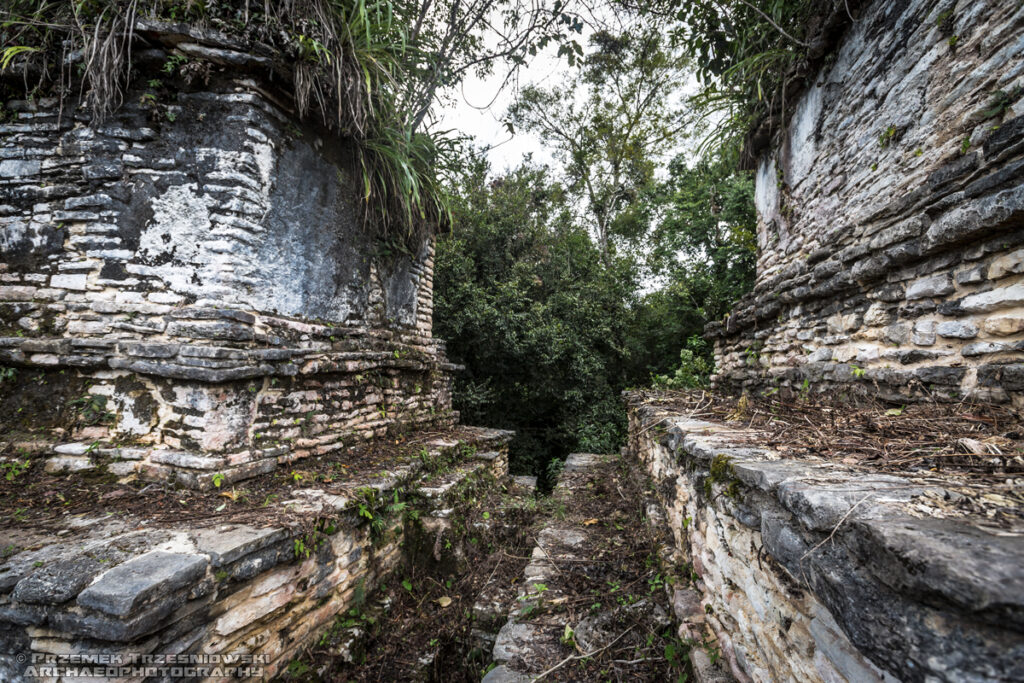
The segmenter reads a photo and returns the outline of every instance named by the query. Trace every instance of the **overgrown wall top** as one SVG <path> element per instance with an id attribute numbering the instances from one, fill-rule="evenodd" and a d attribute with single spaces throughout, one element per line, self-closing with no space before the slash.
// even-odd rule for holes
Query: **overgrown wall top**
<path id="1" fill-rule="evenodd" d="M 864 389 L 896 399 L 932 396 L 1018 402 L 1024 385 L 1024 70 L 1024 4 L 994 0 L 964 1 L 878 0 L 867 4 L 827 65 L 793 107 L 790 122 L 758 163 L 756 192 L 759 250 L 757 285 L 726 320 L 709 325 L 708 333 L 716 339 L 717 385 L 737 390 L 801 387 Z"/>

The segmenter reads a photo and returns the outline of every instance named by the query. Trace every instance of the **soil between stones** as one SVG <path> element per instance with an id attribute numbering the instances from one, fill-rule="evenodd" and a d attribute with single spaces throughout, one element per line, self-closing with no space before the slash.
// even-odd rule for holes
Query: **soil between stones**
<path id="1" fill-rule="evenodd" d="M 419 457 L 426 441 L 439 437 L 451 442 L 472 438 L 461 429 L 452 429 L 394 435 L 304 459 L 266 474 L 210 491 L 197 491 L 181 488 L 173 484 L 147 481 L 132 477 L 120 479 L 109 472 L 89 470 L 66 474 L 50 474 L 44 471 L 46 455 L 20 454 L 14 442 L 9 442 L 0 453 L 11 462 L 28 463 L 27 467 L 9 475 L 10 469 L 0 471 L 0 516 L 9 526 L 27 529 L 62 529 L 71 515 L 131 515 L 147 520 L 150 525 L 189 523 L 196 527 L 220 524 L 227 520 L 260 526 L 273 523 L 294 524 L 300 520 L 277 503 L 290 497 L 294 489 L 316 488 L 331 493 L 344 493 L 355 482 L 360 486 L 370 483 L 401 464 L 412 462 Z"/>

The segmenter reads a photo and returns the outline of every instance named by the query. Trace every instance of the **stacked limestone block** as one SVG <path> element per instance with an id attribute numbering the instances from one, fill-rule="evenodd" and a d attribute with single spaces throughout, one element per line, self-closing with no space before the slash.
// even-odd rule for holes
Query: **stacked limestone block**
<path id="1" fill-rule="evenodd" d="M 6 102 L 7 121 L 0 127 L 0 362 L 6 368 L 0 409 L 8 431 L 55 454 L 51 469 L 87 469 L 113 458 L 112 470 L 204 488 L 216 472 L 233 481 L 274 469 L 279 464 L 382 433 L 391 425 L 451 424 L 449 366 L 441 344 L 431 337 L 433 245 L 429 240 L 413 255 L 386 256 L 364 224 L 353 154 L 345 141 L 301 122 L 268 86 L 240 68 L 216 70 L 207 85 L 174 93 L 132 90 L 117 113 L 98 124 L 82 104 L 44 100 Z M 171 49 L 235 66 L 260 59 L 234 51 L 230 38 L 146 24 L 136 31 L 163 48 L 138 52 L 135 66 L 158 74 Z M 53 389 L 53 402 L 40 401 L 35 415 L 26 412 L 27 394 L 42 383 Z"/>
<path id="2" fill-rule="evenodd" d="M 719 651 L 738 681 L 847 681 L 854 683 L 905 681 L 1009 681 L 1024 678 L 1024 545 L 1019 542 L 1022 525 L 993 530 L 985 513 L 941 514 L 928 500 L 979 498 L 990 489 L 948 479 L 939 484 L 933 476 L 872 474 L 813 458 L 795 459 L 763 446 L 763 434 L 722 423 L 693 419 L 691 412 L 659 404 L 641 393 L 629 395 L 629 452 L 650 475 L 682 560 L 694 568 L 696 595 L 683 628 L 693 633 L 708 625 L 717 637 Z"/>
<path id="3" fill-rule="evenodd" d="M 777 141 L 759 157 L 756 184 L 759 250 L 757 285 L 728 318 L 707 328 L 716 341 L 717 384 L 729 388 L 799 387 L 806 379 L 815 386 L 848 391 L 858 386 L 897 399 L 932 397 L 1021 403 L 1024 390 L 1024 132 L 1024 52 L 1020 44 L 1024 14 L 1019 4 L 988 0 L 970 3 L 877 0 L 869 2 L 840 43 L 835 57 L 796 103 L 792 119 Z"/>
<path id="4" fill-rule="evenodd" d="M 396 463 L 382 476 L 376 473 L 329 488 L 292 488 L 254 515 L 252 509 L 209 519 L 183 519 L 181 523 L 154 525 L 136 515 L 85 515 L 66 519 L 55 536 L 52 529 L 11 528 L 0 535 L 6 549 L 0 567 L 0 681 L 80 680 L 69 672 L 87 666 L 102 667 L 91 680 L 270 680 L 344 611 L 361 604 L 400 562 L 416 562 L 403 542 L 415 521 L 387 512 L 388 501 L 403 499 L 424 518 L 457 502 L 461 486 L 490 486 L 506 478 L 508 432 L 464 427 L 445 438 L 424 439 L 422 447 L 429 460 L 451 462 L 457 452 L 466 457 L 448 472 L 433 474 L 420 458 Z M 376 528 L 366 519 L 365 505 L 382 524 Z M 173 663 L 190 666 L 192 673 L 182 673 Z M 440 493 L 437 481 L 443 478 L 447 485 Z"/>

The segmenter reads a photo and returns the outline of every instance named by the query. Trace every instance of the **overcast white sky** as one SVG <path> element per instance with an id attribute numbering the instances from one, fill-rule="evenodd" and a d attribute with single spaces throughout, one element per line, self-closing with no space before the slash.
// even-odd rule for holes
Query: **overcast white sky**
<path id="1" fill-rule="evenodd" d="M 537 136 L 517 129 L 513 136 L 505 127 L 504 117 L 519 88 L 532 83 L 550 88 L 570 75 L 572 69 L 564 58 L 556 58 L 556 48 L 552 47 L 536 57 L 526 66 L 520 68 L 517 80 L 501 87 L 505 76 L 502 63 L 497 65 L 495 74 L 481 79 L 473 75 L 467 77 L 460 89 L 453 94 L 453 103 L 438 111 L 438 128 L 472 136 L 479 145 L 489 147 L 488 156 L 495 174 L 519 165 L 527 154 L 531 154 L 535 162 L 557 166 L 553 156 Z M 690 74 L 680 96 L 679 103 L 697 90 L 696 77 Z M 588 50 L 589 36 L 594 30 L 588 26 L 577 40 Z M 678 151 L 693 145 L 685 141 Z"/>
<path id="2" fill-rule="evenodd" d="M 556 59 L 551 53 L 537 56 L 529 65 L 520 69 L 517 83 L 510 83 L 502 90 L 504 75 L 499 64 L 497 74 L 481 79 L 471 74 L 454 95 L 454 103 L 440 112 L 438 128 L 472 136 L 480 145 L 489 147 L 488 156 L 495 173 L 517 166 L 527 154 L 532 154 L 534 160 L 540 163 L 553 163 L 553 157 L 535 135 L 517 130 L 514 136 L 506 130 L 503 117 L 514 99 L 517 88 L 532 83 L 549 87 L 563 79 L 569 68 L 564 59 Z"/>

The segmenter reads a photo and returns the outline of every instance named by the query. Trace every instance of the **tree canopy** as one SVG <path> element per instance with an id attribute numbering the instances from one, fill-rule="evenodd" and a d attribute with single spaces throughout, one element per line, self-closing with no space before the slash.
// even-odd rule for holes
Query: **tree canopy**
<path id="1" fill-rule="evenodd" d="M 665 149 L 672 149 L 684 127 L 683 112 L 676 101 L 687 60 L 667 46 L 658 32 L 648 29 L 615 34 L 600 30 L 590 37 L 591 52 L 586 56 L 582 69 L 552 88 L 526 87 L 508 112 L 511 125 L 533 132 L 556 151 L 570 192 L 582 196 L 587 218 L 606 263 L 614 249 L 613 241 L 619 239 L 635 244 L 646 232 L 650 214 L 639 199 L 652 190 L 656 167 Z"/>
<path id="2" fill-rule="evenodd" d="M 712 370 L 712 352 L 701 337 L 705 323 L 720 318 L 752 284 L 755 258 L 753 184 L 750 174 L 686 154 L 683 124 L 688 114 L 675 90 L 686 77 L 686 62 L 653 32 L 617 35 L 595 32 L 579 71 L 556 88 L 526 88 L 509 112 L 514 128 L 533 130 L 555 150 L 559 165 L 550 169 L 529 161 L 505 173 L 493 174 L 483 156 L 476 156 L 453 181 L 453 233 L 439 242 L 436 280 L 435 333 L 448 340 L 451 355 L 468 368 L 457 380 L 456 403 L 466 420 L 516 429 L 511 460 L 514 470 L 543 475 L 566 454 L 578 450 L 610 453 L 620 447 L 626 429 L 620 394 L 624 389 L 656 382 L 668 386 L 703 386 Z M 674 146 L 679 154 L 665 158 Z"/>

